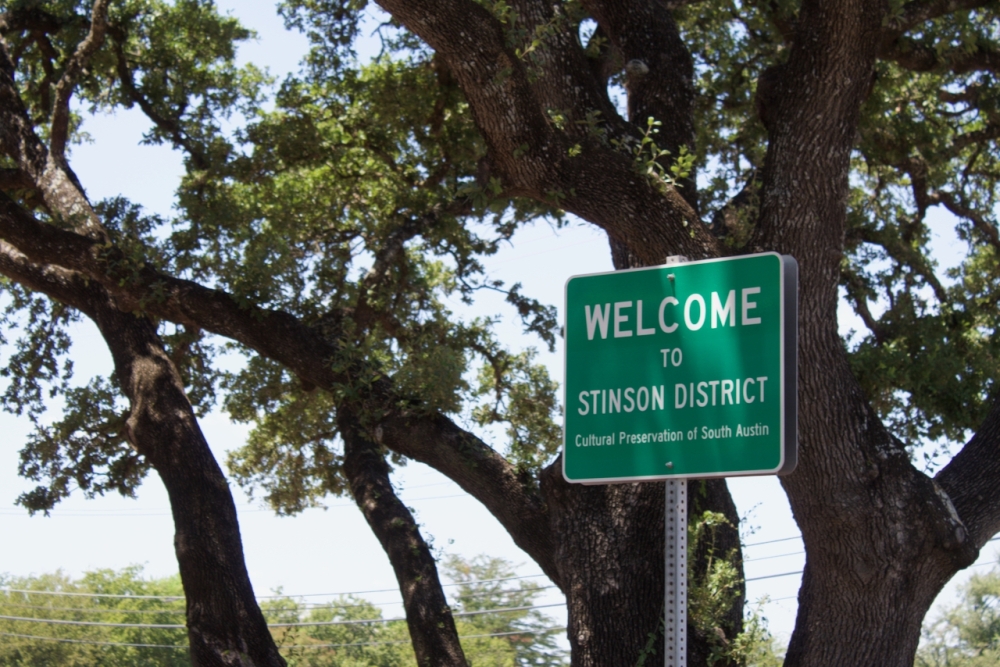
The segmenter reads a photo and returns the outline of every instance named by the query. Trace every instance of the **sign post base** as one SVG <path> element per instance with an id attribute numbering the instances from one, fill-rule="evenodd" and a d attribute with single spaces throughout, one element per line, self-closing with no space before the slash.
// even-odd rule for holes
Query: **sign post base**
<path id="1" fill-rule="evenodd" d="M 687 507 L 688 483 L 686 479 L 666 480 L 665 521 L 665 573 L 666 577 L 664 614 L 665 660 L 665 667 L 687 667 L 687 529 Z"/>

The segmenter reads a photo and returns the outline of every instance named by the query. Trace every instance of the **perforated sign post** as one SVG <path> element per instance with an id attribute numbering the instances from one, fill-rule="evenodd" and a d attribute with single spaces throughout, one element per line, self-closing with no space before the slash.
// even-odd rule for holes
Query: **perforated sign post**
<path id="1" fill-rule="evenodd" d="M 691 262 L 671 257 L 666 266 L 571 277 L 566 285 L 565 374 L 564 476 L 568 481 L 590 484 L 667 479 L 667 568 L 666 665 L 682 666 L 686 660 L 686 479 L 746 475 L 787 474 L 796 464 L 796 433 L 797 263 L 791 257 L 768 253 L 741 257 Z"/>

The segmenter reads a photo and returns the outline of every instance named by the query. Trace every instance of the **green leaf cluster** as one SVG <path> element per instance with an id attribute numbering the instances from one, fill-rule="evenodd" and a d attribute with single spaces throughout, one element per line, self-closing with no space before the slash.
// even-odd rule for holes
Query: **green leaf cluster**
<path id="1" fill-rule="evenodd" d="M 60 624 L 56 625 L 9 618 L 48 619 L 116 624 L 184 624 L 185 610 L 181 584 L 178 576 L 155 579 L 144 578 L 141 566 L 132 566 L 119 570 L 94 570 L 75 580 L 61 572 L 29 577 L 0 576 L 0 615 L 7 618 L 0 618 L 0 667 L 25 667 L 37 665 L 131 667 L 189 667 L 186 629 L 117 627 Z M 136 596 L 174 596 L 174 600 L 140 598 Z M 40 591 L 55 591 L 69 595 L 46 595 Z M 89 597 L 94 594 L 132 597 Z M 149 648 L 140 644 L 164 646 L 169 648 Z M 44 640 L 38 637 L 59 639 L 63 641 Z"/>
<path id="2" fill-rule="evenodd" d="M 986 574 L 975 574 L 961 587 L 959 603 L 943 612 L 937 620 L 925 625 L 921 647 L 916 654 L 915 667 L 984 667 L 1000 663 L 1000 571 L 994 569 Z"/>

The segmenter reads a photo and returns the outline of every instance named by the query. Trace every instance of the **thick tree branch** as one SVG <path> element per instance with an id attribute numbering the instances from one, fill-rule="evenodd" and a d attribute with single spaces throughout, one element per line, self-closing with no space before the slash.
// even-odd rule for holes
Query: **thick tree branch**
<path id="1" fill-rule="evenodd" d="M 952 460 L 936 475 L 935 480 L 949 500 L 977 550 L 981 548 L 1000 530 L 1000 502 L 996 502 L 1000 494 L 1000 423 L 1000 401 L 995 400 L 989 415 L 972 438 Z"/>
<path id="2" fill-rule="evenodd" d="M 8 192 L 12 190 L 17 190 L 34 189 L 34 183 L 22 170 L 14 168 L 0 168 L 0 190 Z"/>
<path id="3" fill-rule="evenodd" d="M 107 242 L 108 237 L 85 197 L 77 179 L 64 160 L 52 156 L 35 133 L 31 121 L 12 76 L 13 68 L 5 45 L 0 44 L 0 149 L 16 161 L 20 169 L 28 175 L 39 190 L 50 213 L 55 216 L 66 226 L 77 230 L 91 238 Z"/>
<path id="4" fill-rule="evenodd" d="M 389 476 L 389 468 L 379 447 L 368 437 L 357 418 L 348 406 L 339 406 L 337 415 L 338 427 L 344 442 L 343 468 L 355 501 L 391 561 L 402 594 L 407 623 L 418 666 L 466 667 L 467 663 L 458 636 L 451 610 L 442 589 L 434 558 L 411 513 L 394 493 Z"/>
<path id="5" fill-rule="evenodd" d="M 37 263 L 55 264 L 78 272 L 103 285 L 125 309 L 140 309 L 169 321 L 198 327 L 236 341 L 281 364 L 312 385 L 330 387 L 348 382 L 349 378 L 332 370 L 328 361 L 338 350 L 317 330 L 307 327 L 289 313 L 242 306 L 226 293 L 162 274 L 147 266 L 135 269 L 136 280 L 124 280 L 107 272 L 109 264 L 124 260 L 120 253 L 100 243 L 37 221 L 0 193 L 0 235 Z M 384 435 L 379 442 L 407 456 L 431 465 L 456 481 L 495 515 L 515 539 L 555 580 L 557 576 L 553 563 L 554 556 L 548 538 L 538 539 L 534 535 L 547 535 L 544 507 L 537 495 L 520 482 L 514 467 L 491 448 L 444 417 L 405 410 L 384 381 L 377 383 L 372 397 L 389 407 L 387 416 L 380 421 Z"/>
<path id="6" fill-rule="evenodd" d="M 963 49 L 958 49 L 941 52 L 934 48 L 901 38 L 890 47 L 883 49 L 882 57 L 891 60 L 903 68 L 916 72 L 944 71 L 961 74 L 977 71 L 985 71 L 996 72 L 1000 71 L 1000 52 L 978 49 L 969 53 Z"/>
<path id="7" fill-rule="evenodd" d="M 682 146 L 694 150 L 693 102 L 695 94 L 693 82 L 693 60 L 680 35 L 679 30 L 668 8 L 661 3 L 644 1 L 623 3 L 606 0 L 585 0 L 584 4 L 621 54 L 625 64 L 629 120 L 641 128 L 645 127 L 647 118 L 655 118 L 662 123 L 656 141 L 676 158 Z M 681 194 L 693 208 L 697 211 L 697 195 L 693 175 L 682 183 Z"/>
<path id="8" fill-rule="evenodd" d="M 686 200 L 672 187 L 663 187 L 637 172 L 637 163 L 627 146 L 624 152 L 602 144 L 599 137 L 573 145 L 569 139 L 552 126 L 520 60 L 508 49 L 502 24 L 478 4 L 469 0 L 383 0 L 380 4 L 410 30 L 426 41 L 449 67 L 465 93 L 477 125 L 489 146 L 491 165 L 509 195 L 529 197 L 562 207 L 604 228 L 617 242 L 626 243 L 645 264 L 660 264 L 666 255 L 681 254 L 694 258 L 718 256 L 717 243 Z M 571 147 L 580 151 L 570 156 Z"/>
<path id="9" fill-rule="evenodd" d="M 432 47 L 445 61 L 467 97 L 475 119 L 488 144 L 495 171 L 500 173 L 508 189 L 523 189 L 528 194 L 547 181 L 550 160 L 566 149 L 552 131 L 529 81 L 523 64 L 507 46 L 502 24 L 480 5 L 470 0 L 382 0 L 381 6 Z"/>
<path id="10" fill-rule="evenodd" d="M 882 32 L 883 3 L 873 0 L 804 0 L 788 62 L 769 69 L 758 83 L 758 105 L 769 139 L 763 175 L 761 215 L 751 247 L 792 254 L 799 262 L 799 465 L 794 474 L 781 478 L 803 536 L 810 559 L 800 596 L 800 612 L 786 658 L 787 667 L 797 667 L 832 660 L 831 664 L 905 664 L 899 659 L 916 651 L 923 605 L 906 624 L 905 636 L 877 646 L 852 646 L 836 628 L 849 626 L 827 606 L 834 599 L 845 609 L 859 601 L 894 595 L 902 576 L 934 583 L 933 590 L 974 559 L 976 552 L 931 480 L 915 469 L 900 442 L 887 431 L 853 375 L 832 313 L 836 313 L 847 222 L 850 158 L 857 135 L 861 107 L 871 91 Z M 913 571 L 896 575 L 900 553 L 910 553 Z M 850 527 L 841 538 L 830 539 L 830 526 Z M 919 604 L 931 605 L 932 595 Z"/>
<path id="11" fill-rule="evenodd" d="M 60 79 L 55 88 L 55 99 L 53 103 L 50 134 L 49 152 L 56 160 L 65 161 L 65 150 L 69 135 L 70 101 L 78 80 L 83 73 L 92 57 L 102 47 L 107 29 L 109 0 L 95 0 L 92 10 L 90 30 L 67 63 Z"/>
<path id="12" fill-rule="evenodd" d="M 444 416 L 413 414 L 398 411 L 379 422 L 373 432 L 377 441 L 402 454 L 431 466 L 444 474 L 486 506 L 512 536 L 516 544 L 532 557 L 555 584 L 561 585 L 553 537 L 548 527 L 548 512 L 529 473 L 519 474 L 516 468 L 478 438 L 460 428 Z"/>
<path id="13" fill-rule="evenodd" d="M 907 32 L 926 22 L 954 12 L 975 9 L 992 4 L 996 0 L 915 0 L 904 5 L 901 12 L 885 24 L 882 38 L 883 48 L 888 48 L 890 44 Z"/>
<path id="14" fill-rule="evenodd" d="M 586 138 L 593 134 L 595 122 L 604 127 L 614 136 L 621 138 L 628 135 L 630 131 L 621 120 L 607 93 L 606 80 L 596 77 L 586 55 L 580 45 L 578 35 L 579 25 L 568 16 L 562 5 L 528 0 L 517 0 L 511 4 L 515 8 L 516 26 L 531 38 L 540 32 L 543 36 L 541 44 L 522 57 L 528 68 L 537 70 L 533 89 L 544 110 L 561 114 L 565 120 L 562 129 L 569 137 Z"/>

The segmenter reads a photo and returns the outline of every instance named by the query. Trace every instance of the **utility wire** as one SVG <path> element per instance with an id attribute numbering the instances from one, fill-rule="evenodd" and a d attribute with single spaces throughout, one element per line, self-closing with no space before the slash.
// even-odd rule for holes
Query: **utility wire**
<path id="1" fill-rule="evenodd" d="M 797 535 L 788 537 L 775 539 L 753 543 L 749 543 L 742 546 L 746 548 L 763 545 L 775 543 L 788 541 L 797 539 L 801 539 L 801 535 Z"/>
<path id="2" fill-rule="evenodd" d="M 116 623 L 96 621 L 84 621 L 0 615 L 0 620 L 57 625 L 152 629 L 185 629 L 187 625 L 179 624 Z M 267 627 L 276 628 L 360 625 L 405 621 L 406 617 L 394 617 L 386 619 L 362 619 L 323 621 L 307 621 L 283 623 L 269 623 Z M 548 603 L 548 604 L 524 606 L 452 613 L 453 617 L 464 617 L 525 611 L 560 606 L 564 603 Z"/>
<path id="3" fill-rule="evenodd" d="M 3 607 L 7 608 L 30 609 L 39 609 L 55 612 L 71 612 L 83 614 L 146 614 L 185 615 L 186 611 L 182 609 L 132 609 L 125 607 L 109 607 L 105 608 L 95 607 L 86 608 L 82 607 L 60 607 L 49 605 L 35 605 L 0 602 Z M 355 604 L 340 604 L 335 602 L 325 603 L 297 603 L 293 600 L 290 600 L 295 606 L 270 608 L 262 610 L 267 614 L 276 614 L 286 612 L 326 610 L 341 610 L 361 607 L 399 605 L 400 601 L 376 602 L 367 602 Z M 557 588 L 554 584 L 525 590 L 515 589 L 490 591 L 462 595 L 454 601 L 459 604 L 466 600 L 497 596 L 531 594 L 541 591 Z"/>
<path id="4" fill-rule="evenodd" d="M 803 573 L 803 570 L 797 570 L 799 571 L 788 572 L 777 574 L 767 575 L 749 578 L 745 578 L 745 582 L 748 582 L 782 577 L 795 575 Z"/>
<path id="5" fill-rule="evenodd" d="M 110 646 L 171 649 L 176 650 L 189 650 L 187 645 L 146 644 L 72 639 L 14 633 L 0 632 L 0 636 L 30 639 L 63 643 L 69 643 Z M 278 646 L 279 650 L 335 648 L 359 646 L 367 646 L 410 643 L 409 639 L 395 641 L 365 642 L 334 644 L 314 644 L 283 646 Z M 459 635 L 459 639 L 483 638 L 516 635 L 535 635 L 550 632 L 564 631 L 566 627 L 555 627 L 532 631 L 517 631 L 497 633 L 470 635 Z"/>
<path id="6" fill-rule="evenodd" d="M 183 615 L 187 613 L 185 609 L 148 609 L 110 608 L 99 608 L 95 607 L 89 608 L 54 607 L 51 605 L 34 605 L 10 603 L 2 602 L 0 606 L 7 608 L 36 609 L 42 609 L 54 612 L 70 612 L 88 614 L 152 614 L 175 615 Z M 346 605 L 343 607 L 352 606 L 363 606 L 361 605 Z M 268 610 L 271 611 L 282 611 L 280 610 Z"/>
<path id="7" fill-rule="evenodd" d="M 133 513 L 121 510 L 85 509 L 70 509 L 55 513 L 51 516 L 103 518 L 107 517 L 122 518 L 130 518 L 172 516 L 170 510 L 159 508 L 147 510 L 136 509 L 145 513 Z M 467 493 L 438 496 L 400 499 L 404 502 L 412 502 L 469 497 Z M 269 508 L 262 508 L 251 506 L 240 506 L 237 513 L 255 513 L 274 512 Z M 0 516 L 22 516 L 23 512 L 13 509 L 0 509 Z M 356 507 L 356 503 L 344 502 L 327 505 L 325 509 L 352 507 Z"/>
<path id="8" fill-rule="evenodd" d="M 188 650 L 189 646 L 181 645 L 147 644 L 97 641 L 61 638 L 12 633 L 0 632 L 0 636 L 30 639 L 63 643 L 69 643 L 108 646 L 134 647 L 147 648 L 156 648 L 180 650 Z"/>
<path id="9" fill-rule="evenodd" d="M 768 556 L 752 558 L 748 558 L 744 559 L 745 563 L 755 562 L 759 561 L 772 559 L 805 554 L 805 551 L 798 551 L 796 552 L 791 552 L 780 554 Z"/>
<path id="10" fill-rule="evenodd" d="M 279 646 L 279 650 L 290 649 L 307 649 L 336 648 L 358 646 L 366 646 L 400 644 L 405 644 L 410 643 L 410 640 L 390 640 L 392 641 L 368 642 L 362 642 L 339 644 L 309 644 L 301 645 Z M 552 628 L 546 628 L 536 631 L 512 631 L 497 633 L 469 635 L 459 635 L 458 639 L 484 638 L 517 635 L 536 635 L 551 632 L 565 631 L 566 627 L 556 627 Z M 565 649 L 555 649 L 561 651 L 565 651 Z"/>
<path id="11" fill-rule="evenodd" d="M 173 601 L 181 601 L 186 599 L 182 596 L 130 595 L 126 594 L 102 594 L 20 589 L 1 587 L 0 592 L 40 595 L 67 596 L 98 598 L 127 599 L 155 599 Z M 319 593 L 296 595 L 279 595 L 257 596 L 257 600 L 271 599 L 298 598 L 323 596 L 327 597 L 344 596 L 354 596 L 373 593 L 394 592 L 399 593 L 398 587 L 391 588 L 349 592 L 329 593 Z M 452 587 L 466 585 L 474 585 L 543 577 L 547 575 L 540 574 L 527 575 L 481 580 L 464 581 L 442 584 L 442 587 Z"/>

